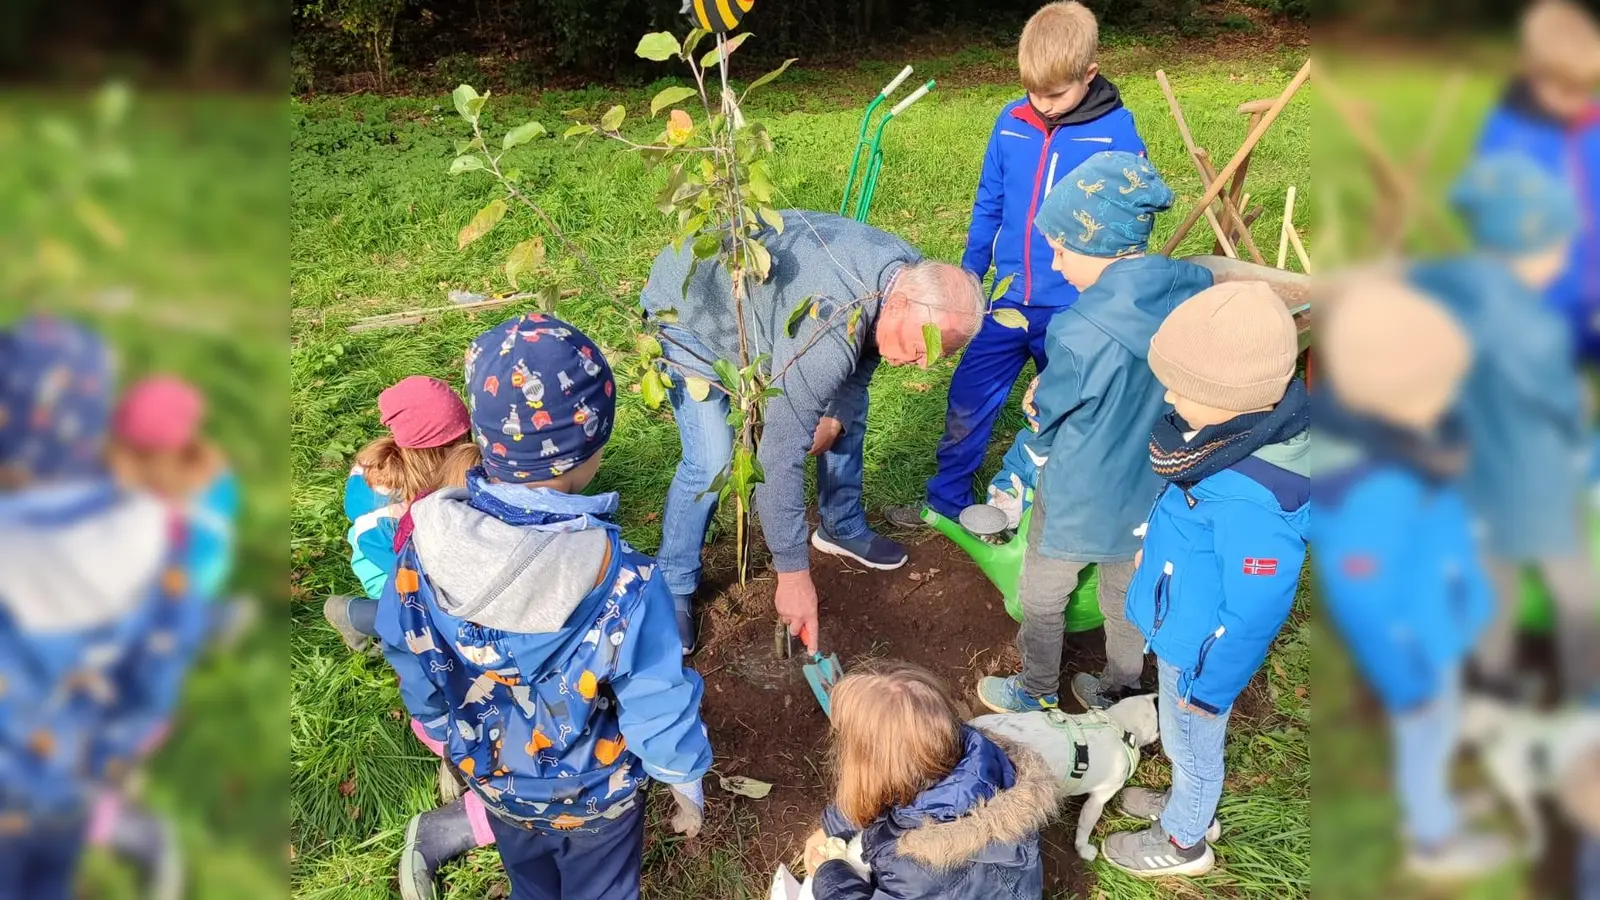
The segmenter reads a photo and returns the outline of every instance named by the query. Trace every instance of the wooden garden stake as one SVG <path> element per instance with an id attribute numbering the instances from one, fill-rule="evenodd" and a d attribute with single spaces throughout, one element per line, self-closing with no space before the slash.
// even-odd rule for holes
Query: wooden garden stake
<path id="1" fill-rule="evenodd" d="M 1226 186 L 1227 180 L 1233 176 L 1300 88 L 1310 78 L 1312 65 L 1308 59 L 1247 137 L 1244 143 L 1210 186 L 1201 200 L 1180 224 L 1161 250 L 1162 255 L 1171 255 L 1213 201 L 1219 196 Z"/>
<path id="2" fill-rule="evenodd" d="M 1289 234 L 1293 227 L 1293 215 L 1295 203 L 1296 189 L 1294 185 L 1290 185 L 1287 190 L 1287 196 L 1280 231 L 1280 240 L 1276 263 L 1277 268 L 1284 269 L 1286 265 L 1289 242 Z"/>
<path id="3" fill-rule="evenodd" d="M 1286 227 L 1286 233 L 1305 274 L 1310 275 L 1312 271 L 1310 260 L 1296 229 L 1291 224 Z"/>
<path id="4" fill-rule="evenodd" d="M 1208 166 L 1201 156 L 1203 152 L 1197 146 L 1187 125 L 1184 114 L 1164 71 L 1158 69 L 1156 73 L 1157 80 L 1166 98 L 1182 139 L 1203 183 L 1209 183 L 1211 174 Z M 1224 196 L 1222 206 L 1224 215 L 1229 221 L 1229 226 L 1237 231 L 1241 240 L 1257 264 L 1264 264 L 1264 260 L 1241 216 L 1230 200 Z M 1206 205 L 1205 214 L 1225 252 L 1231 249 L 1227 232 L 1219 225 L 1208 200 Z M 1230 257 L 1237 258 L 1237 252 L 1227 252 Z"/>

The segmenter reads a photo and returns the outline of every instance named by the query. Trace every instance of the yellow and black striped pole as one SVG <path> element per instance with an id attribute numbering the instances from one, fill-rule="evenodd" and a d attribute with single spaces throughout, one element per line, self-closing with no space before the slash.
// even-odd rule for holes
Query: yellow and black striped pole
<path id="1" fill-rule="evenodd" d="M 753 6 L 755 0 L 692 0 L 692 13 L 699 28 L 714 34 L 722 34 L 732 30 L 738 26 L 742 18 Z"/>

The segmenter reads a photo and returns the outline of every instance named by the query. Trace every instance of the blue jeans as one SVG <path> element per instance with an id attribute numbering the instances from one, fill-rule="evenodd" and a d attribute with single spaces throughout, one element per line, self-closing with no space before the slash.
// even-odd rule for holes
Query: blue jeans
<path id="1" fill-rule="evenodd" d="M 1458 742 L 1461 698 L 1460 672 L 1458 668 L 1442 676 L 1440 692 L 1425 706 L 1390 716 L 1394 789 L 1401 808 L 1405 832 L 1419 847 L 1434 847 L 1453 837 L 1460 824 L 1450 785 L 1450 773 Z"/>
<path id="2" fill-rule="evenodd" d="M 715 361 L 717 355 L 696 338 L 676 328 L 664 327 L 663 356 L 673 364 L 666 367 L 673 381 L 667 393 L 680 433 L 682 455 L 668 492 L 663 517 L 662 542 L 656 558 L 666 585 L 675 596 L 690 596 L 698 589 L 701 573 L 701 551 L 718 499 L 708 489 L 731 460 L 735 436 L 728 422 L 729 397 L 714 387 L 703 401 L 696 401 L 687 391 L 683 376 L 685 369 L 716 383 L 708 361 Z M 860 414 L 844 424 L 844 432 L 819 462 L 816 475 L 822 528 L 830 537 L 852 541 L 870 533 L 861 503 L 864 464 L 863 457 L 867 404 L 864 396 L 854 404 Z"/>
<path id="3" fill-rule="evenodd" d="M 1180 708 L 1177 684 L 1180 673 L 1176 667 L 1158 658 L 1159 686 L 1158 713 L 1162 747 L 1171 764 L 1172 786 L 1161 820 L 1162 828 L 1183 847 L 1190 847 L 1201 841 L 1215 815 L 1222 791 L 1225 772 L 1224 761 L 1225 736 L 1231 706 L 1214 717 Z"/>
<path id="4" fill-rule="evenodd" d="M 27 898 L 31 900 L 70 900 L 74 897 L 73 886 L 87 824 L 83 816 L 72 815 L 34 823 L 30 830 L 22 834 L 0 838 L 0 898 Z"/>
<path id="5" fill-rule="evenodd" d="M 615 820 L 606 820 L 594 827 L 562 832 L 520 828 L 491 814 L 488 819 L 504 867 L 511 882 L 511 900 L 635 900 L 639 897 L 644 825 L 644 798 L 641 794 L 634 806 Z"/>
<path id="6" fill-rule="evenodd" d="M 1580 835 L 1579 842 L 1574 894 L 1577 900 L 1600 900 L 1600 837 Z"/>
<path id="7" fill-rule="evenodd" d="M 937 472 L 927 483 L 927 503 L 934 511 L 953 519 L 974 500 L 973 480 L 986 455 L 994 425 L 1028 359 L 1032 359 L 1040 372 L 1046 367 L 1046 332 L 1049 321 L 1061 308 L 1009 306 L 1028 318 L 1028 330 L 1005 328 L 988 316 L 963 354 L 952 377 L 949 393 L 945 434 L 937 448 Z"/>

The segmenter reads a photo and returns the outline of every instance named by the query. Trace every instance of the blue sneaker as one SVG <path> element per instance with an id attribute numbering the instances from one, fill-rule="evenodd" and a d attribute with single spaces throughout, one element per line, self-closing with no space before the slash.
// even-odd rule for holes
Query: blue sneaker
<path id="1" fill-rule="evenodd" d="M 831 537 L 820 528 L 813 534 L 811 542 L 815 548 L 825 553 L 850 559 L 865 567 L 877 570 L 894 570 L 904 565 L 908 560 L 908 555 L 904 546 L 869 530 L 860 538 L 847 540 Z"/>
<path id="2" fill-rule="evenodd" d="M 1057 695 L 1031 696 L 1024 689 L 1021 675 L 1016 675 L 1004 678 L 992 676 L 981 679 L 977 690 L 980 701 L 987 707 L 997 713 L 1028 712 L 1059 708 L 1059 699 Z"/>

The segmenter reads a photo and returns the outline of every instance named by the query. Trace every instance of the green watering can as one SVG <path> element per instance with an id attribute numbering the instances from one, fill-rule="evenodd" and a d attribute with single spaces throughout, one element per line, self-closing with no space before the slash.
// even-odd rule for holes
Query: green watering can
<path id="1" fill-rule="evenodd" d="M 1033 506 L 1025 510 L 1015 534 L 1002 543 L 993 543 L 971 532 L 959 522 L 943 516 L 924 506 L 921 512 L 922 520 L 952 541 L 973 559 L 980 569 L 1002 594 L 1008 614 L 1019 622 L 1022 616 L 1018 590 Z M 1064 616 L 1064 631 L 1074 633 L 1100 628 L 1104 620 L 1097 599 L 1098 578 L 1095 568 L 1091 566 L 1085 570 L 1070 598 Z"/>

